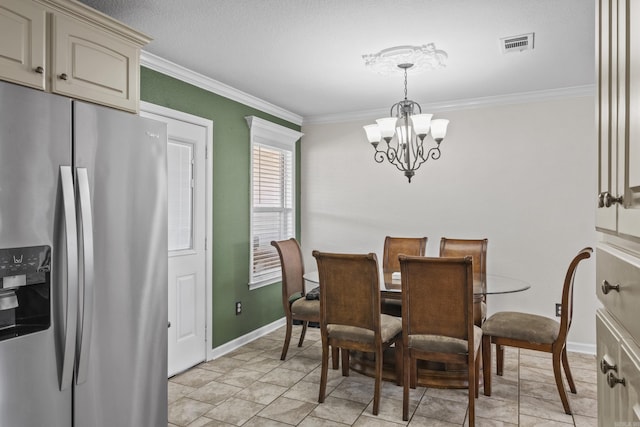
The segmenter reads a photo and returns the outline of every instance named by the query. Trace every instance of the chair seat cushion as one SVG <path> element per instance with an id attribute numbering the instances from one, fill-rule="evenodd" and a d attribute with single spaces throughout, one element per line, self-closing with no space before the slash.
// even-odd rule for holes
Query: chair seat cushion
<path id="1" fill-rule="evenodd" d="M 343 340 L 367 343 L 374 343 L 374 331 L 367 329 L 358 327 L 332 324 L 327 324 L 327 330 L 329 338 Z M 402 332 L 402 322 L 400 318 L 384 314 L 381 314 L 381 336 L 382 342 L 387 342 L 391 340 Z"/>
<path id="2" fill-rule="evenodd" d="M 438 353 L 465 354 L 468 352 L 468 344 L 466 340 L 443 336 L 435 335 L 409 335 L 409 347 L 422 351 Z M 479 326 L 474 326 L 474 345 L 476 352 L 481 344 L 482 338 L 482 330 Z"/>
<path id="3" fill-rule="evenodd" d="M 291 305 L 291 310 L 293 317 L 301 317 L 308 318 L 314 316 L 319 319 L 320 308 L 320 304 L 319 300 L 308 300 L 305 298 L 301 298 L 294 301 Z"/>
<path id="4" fill-rule="evenodd" d="M 559 323 L 552 319 L 542 316 L 527 313 L 513 312 L 499 312 L 494 314 L 484 322 L 482 328 L 485 335 L 487 335 L 543 344 L 550 344 L 555 341 L 559 333 Z"/>

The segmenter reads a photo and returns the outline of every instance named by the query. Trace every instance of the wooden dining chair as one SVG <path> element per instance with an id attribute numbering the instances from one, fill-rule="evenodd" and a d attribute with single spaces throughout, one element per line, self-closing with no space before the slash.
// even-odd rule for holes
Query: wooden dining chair
<path id="1" fill-rule="evenodd" d="M 571 414 L 571 409 L 563 382 L 561 370 L 561 363 L 564 369 L 568 384 L 572 393 L 577 393 L 571 373 L 566 352 L 566 340 L 572 320 L 573 308 L 573 288 L 575 275 L 578 264 L 583 260 L 590 258 L 593 248 L 585 247 L 572 260 L 566 273 L 562 293 L 560 322 L 550 318 L 533 314 L 517 312 L 499 312 L 494 314 L 485 321 L 482 327 L 483 331 L 483 365 L 484 395 L 491 396 L 491 343 L 496 345 L 497 374 L 502 376 L 504 355 L 503 346 L 508 346 L 528 349 L 552 353 L 552 365 L 556 384 L 565 412 Z"/>
<path id="2" fill-rule="evenodd" d="M 440 257 L 458 257 L 471 256 L 473 261 L 473 279 L 475 284 L 480 286 L 484 293 L 486 290 L 486 273 L 487 255 L 488 239 L 455 239 L 442 237 L 440 243 Z M 486 295 L 483 294 L 480 306 L 480 313 L 476 315 L 476 324 L 481 325 L 486 318 L 487 312 Z"/>
<path id="3" fill-rule="evenodd" d="M 399 260 L 401 268 L 402 296 L 403 398 L 403 420 L 408 420 L 409 389 L 412 375 L 416 372 L 418 359 L 436 362 L 463 364 L 467 366 L 468 377 L 469 427 L 475 424 L 475 398 L 477 397 L 482 330 L 473 322 L 473 281 L 472 260 L 470 256 L 462 258 L 445 258 L 411 257 L 400 255 Z"/>
<path id="4" fill-rule="evenodd" d="M 281 355 L 281 360 L 285 360 L 291 338 L 293 321 L 297 320 L 302 322 L 302 329 L 297 347 L 301 347 L 304 340 L 309 321 L 318 323 L 320 320 L 320 304 L 318 300 L 307 300 L 305 297 L 305 291 L 303 275 L 304 273 L 304 267 L 302 255 L 299 244 L 294 237 L 290 239 L 279 241 L 272 241 L 270 244 L 276 248 L 280 258 L 282 271 L 282 302 L 286 320 L 286 330 L 285 339 Z"/>
<path id="5" fill-rule="evenodd" d="M 384 274 L 391 274 L 394 272 L 400 272 L 400 266 L 398 256 L 402 254 L 410 256 L 424 256 L 426 252 L 426 248 L 428 237 L 395 237 L 385 236 L 382 265 Z M 401 301 L 387 298 L 382 298 L 381 309 L 383 313 L 397 316 L 401 316 Z"/>
<path id="6" fill-rule="evenodd" d="M 327 381 L 329 346 L 341 349 L 342 358 L 342 375 L 349 376 L 349 351 L 375 353 L 375 382 L 373 404 L 373 414 L 378 415 L 382 377 L 383 353 L 385 349 L 395 344 L 397 378 L 401 379 L 401 341 L 402 324 L 401 319 L 380 313 L 380 285 L 377 258 L 374 253 L 364 254 L 338 254 L 313 251 L 318 267 L 320 287 L 320 324 L 322 344 L 322 353 L 321 376 L 318 402 L 324 403 Z"/>

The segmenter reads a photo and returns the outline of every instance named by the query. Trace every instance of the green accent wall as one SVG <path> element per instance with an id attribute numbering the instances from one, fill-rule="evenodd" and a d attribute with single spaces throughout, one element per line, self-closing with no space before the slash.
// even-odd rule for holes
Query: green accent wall
<path id="1" fill-rule="evenodd" d="M 213 261 L 213 293 L 212 346 L 216 347 L 270 323 L 284 316 L 281 298 L 281 287 L 279 283 L 250 291 L 248 287 L 249 275 L 249 228 L 250 198 L 249 184 L 250 150 L 249 129 L 244 117 L 251 115 L 300 131 L 300 126 L 240 103 L 152 70 L 141 67 L 141 100 L 151 103 L 213 120 L 213 169 L 213 241 L 211 245 Z M 300 206 L 300 170 L 300 141 L 298 141 L 296 165 L 297 213 Z M 235 314 L 235 301 L 242 301 L 243 311 L 239 316 Z M 300 225 L 298 220 L 296 234 L 300 236 Z"/>

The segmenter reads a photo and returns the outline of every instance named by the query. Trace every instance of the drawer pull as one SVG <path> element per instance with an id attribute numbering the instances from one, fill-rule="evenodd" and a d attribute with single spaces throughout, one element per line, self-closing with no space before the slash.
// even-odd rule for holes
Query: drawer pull
<path id="1" fill-rule="evenodd" d="M 606 280 L 603 280 L 601 287 L 602 293 L 606 296 L 611 290 L 615 290 L 616 292 L 620 292 L 620 284 L 612 285 Z"/>
<path id="2" fill-rule="evenodd" d="M 600 361 L 600 369 L 603 374 L 605 374 L 609 371 L 612 370 L 615 372 L 617 372 L 617 365 L 613 364 L 614 365 L 609 364 L 604 358 Z"/>
<path id="3" fill-rule="evenodd" d="M 617 384 L 621 384 L 626 387 L 626 382 L 624 378 L 619 379 L 611 372 L 610 372 L 607 377 L 607 382 L 610 388 L 614 388 Z"/>
<path id="4" fill-rule="evenodd" d="M 605 191 L 598 194 L 598 207 L 601 208 L 606 207 L 610 207 L 615 204 L 623 204 L 623 196 L 616 197 L 612 196 L 609 192 Z"/>

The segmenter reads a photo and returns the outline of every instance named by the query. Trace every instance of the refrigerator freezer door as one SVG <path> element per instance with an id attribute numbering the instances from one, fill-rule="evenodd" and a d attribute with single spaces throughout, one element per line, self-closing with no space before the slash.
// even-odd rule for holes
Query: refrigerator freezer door
<path id="1" fill-rule="evenodd" d="M 64 267 L 64 239 L 54 238 L 54 224 L 60 220 L 59 165 L 71 165 L 71 102 L 67 99 L 14 85 L 0 82 L 0 247 L 7 248 L 46 245 L 52 247 L 51 281 L 50 290 L 54 309 L 65 308 L 63 303 L 65 287 L 60 284 L 66 273 Z M 53 310 L 51 317 L 51 326 L 44 331 L 0 341 L 0 426 L 44 426 L 67 427 L 71 426 L 72 388 L 59 392 L 59 384 L 62 361 L 60 339 L 56 340 L 56 332 L 63 329 L 64 312 Z"/>
<path id="2" fill-rule="evenodd" d="M 167 425 L 167 219 L 166 124 L 106 108 L 74 102 L 75 167 L 87 169 L 93 216 L 94 273 L 94 298 L 90 353 L 85 382 L 75 385 L 74 427 L 102 427 L 121 426 L 154 427 Z"/>

